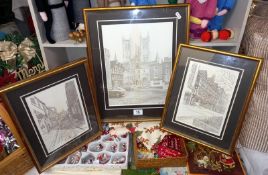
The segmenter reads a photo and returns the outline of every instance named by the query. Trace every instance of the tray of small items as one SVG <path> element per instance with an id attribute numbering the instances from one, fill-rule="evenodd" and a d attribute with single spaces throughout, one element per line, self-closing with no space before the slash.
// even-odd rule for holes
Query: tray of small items
<path id="1" fill-rule="evenodd" d="M 90 143 L 86 145 L 84 145 L 81 149 L 70 155 L 64 160 L 55 166 L 57 169 L 62 168 L 81 168 L 85 167 L 96 168 L 110 168 L 123 169 L 127 169 L 128 163 L 129 134 L 125 134 L 118 136 L 112 135 L 108 133 L 102 135 Z"/>

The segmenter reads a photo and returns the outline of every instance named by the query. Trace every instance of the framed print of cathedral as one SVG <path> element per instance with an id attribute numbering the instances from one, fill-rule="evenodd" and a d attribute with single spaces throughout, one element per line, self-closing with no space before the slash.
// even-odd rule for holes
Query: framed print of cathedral
<path id="1" fill-rule="evenodd" d="M 162 118 L 161 128 L 165 130 L 218 150 L 228 154 L 232 153 L 243 122 L 244 117 L 253 89 L 255 83 L 262 65 L 262 59 L 214 50 L 200 47 L 181 44 L 177 55 L 176 63 L 174 67 L 168 91 Z"/>
<path id="2" fill-rule="evenodd" d="M 122 7 L 98 9 L 93 8 L 84 10 L 84 16 L 86 29 L 88 49 L 88 57 L 95 83 L 96 90 L 101 116 L 104 121 L 114 122 L 127 120 L 130 121 L 159 120 L 162 113 L 170 77 L 175 59 L 177 47 L 180 43 L 188 43 L 189 9 L 189 4 L 179 4 L 177 5 L 168 5 L 133 7 Z"/>

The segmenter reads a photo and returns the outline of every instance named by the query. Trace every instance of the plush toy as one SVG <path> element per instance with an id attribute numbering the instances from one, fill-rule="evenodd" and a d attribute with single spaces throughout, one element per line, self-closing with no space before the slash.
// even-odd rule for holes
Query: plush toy
<path id="1" fill-rule="evenodd" d="M 124 6 L 126 2 L 126 0 L 97 0 L 98 6 L 99 7 L 113 7 L 120 6 Z"/>
<path id="2" fill-rule="evenodd" d="M 156 0 L 130 0 L 130 4 L 134 6 L 151 5 L 155 5 L 156 4 Z"/>
<path id="3" fill-rule="evenodd" d="M 190 33 L 191 38 L 196 39 L 200 38 L 202 33 L 206 31 L 207 31 L 208 24 L 209 20 L 215 16 L 216 12 L 216 10 L 217 0 L 186 0 L 187 3 L 190 3 L 190 27 Z"/>
<path id="4" fill-rule="evenodd" d="M 69 23 L 68 20 L 65 6 L 69 5 L 67 0 L 63 1 L 64 0 L 35 0 L 38 12 L 39 12 L 41 18 L 44 23 L 44 25 L 46 33 L 46 37 L 49 43 L 55 43 L 56 41 L 60 41 L 67 40 L 68 38 L 68 34 L 70 31 Z"/>
<path id="5" fill-rule="evenodd" d="M 215 16 L 209 21 L 208 26 L 208 31 L 203 33 L 201 37 L 202 40 L 206 42 L 213 40 L 211 39 L 216 39 L 218 38 L 222 40 L 226 40 L 233 37 L 233 31 L 229 29 L 223 29 L 223 25 L 226 14 L 234 7 L 235 3 L 236 0 L 218 0 L 217 3 L 217 11 L 216 16 Z"/>

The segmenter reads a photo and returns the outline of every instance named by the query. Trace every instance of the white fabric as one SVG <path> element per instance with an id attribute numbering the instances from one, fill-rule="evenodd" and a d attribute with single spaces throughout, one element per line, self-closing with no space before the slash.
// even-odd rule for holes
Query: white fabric
<path id="1" fill-rule="evenodd" d="M 268 153 L 259 152 L 254 150 L 248 149 L 244 147 L 240 147 L 239 149 L 240 155 L 245 165 L 246 170 L 248 175 L 268 175 Z"/>
<path id="2" fill-rule="evenodd" d="M 119 175 L 121 174 L 121 170 L 119 169 L 108 169 L 102 168 L 104 169 L 91 168 L 81 167 L 80 169 L 78 168 L 66 168 L 66 170 L 58 170 L 53 167 L 40 174 L 38 173 L 36 168 L 34 166 L 33 168 L 24 174 L 25 175 Z"/>
<path id="3" fill-rule="evenodd" d="M 12 0 L 12 11 L 14 12 L 15 18 L 21 21 L 24 21 L 24 18 L 22 13 L 20 9 L 20 7 L 27 7 L 28 5 L 28 4 L 27 0 Z"/>
<path id="4" fill-rule="evenodd" d="M 198 0 L 199 3 L 202 4 L 206 2 L 208 0 Z"/>

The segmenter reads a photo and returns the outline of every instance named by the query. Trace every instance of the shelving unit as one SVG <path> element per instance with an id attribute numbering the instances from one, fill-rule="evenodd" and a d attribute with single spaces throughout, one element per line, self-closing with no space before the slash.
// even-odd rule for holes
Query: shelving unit
<path id="1" fill-rule="evenodd" d="M 252 0 L 237 0 L 234 9 L 231 10 L 227 15 L 225 22 L 225 28 L 233 29 L 234 33 L 234 38 L 225 41 L 221 40 L 215 40 L 211 42 L 203 42 L 199 40 L 190 40 L 190 44 L 191 44 L 204 47 L 211 47 L 215 49 L 233 52 L 237 53 L 239 49 L 244 32 L 247 20 L 252 2 Z"/>
<path id="2" fill-rule="evenodd" d="M 80 43 L 76 43 L 72 40 L 68 40 L 51 44 L 47 42 L 44 33 L 45 30 L 43 26 L 43 23 L 37 11 L 36 6 L 34 0 L 28 0 L 30 11 L 32 15 L 33 21 L 36 31 L 37 36 L 40 46 L 41 51 L 44 61 L 44 63 L 47 69 L 55 68 L 56 67 L 78 58 L 87 56 L 86 47 L 86 42 Z M 237 53 L 238 52 L 243 35 L 249 12 L 251 6 L 252 0 L 237 0 L 235 7 L 229 12 L 227 17 L 225 27 L 234 30 L 235 34 L 234 38 L 226 41 L 216 40 L 207 43 L 199 40 L 191 40 L 190 43 L 191 44 L 204 47 L 208 47 L 220 50 L 228 51 Z M 97 6 L 96 0 L 90 0 L 93 7 Z M 167 3 L 167 0 L 158 0 L 159 4 Z M 182 0 L 177 1 L 181 2 Z"/>

